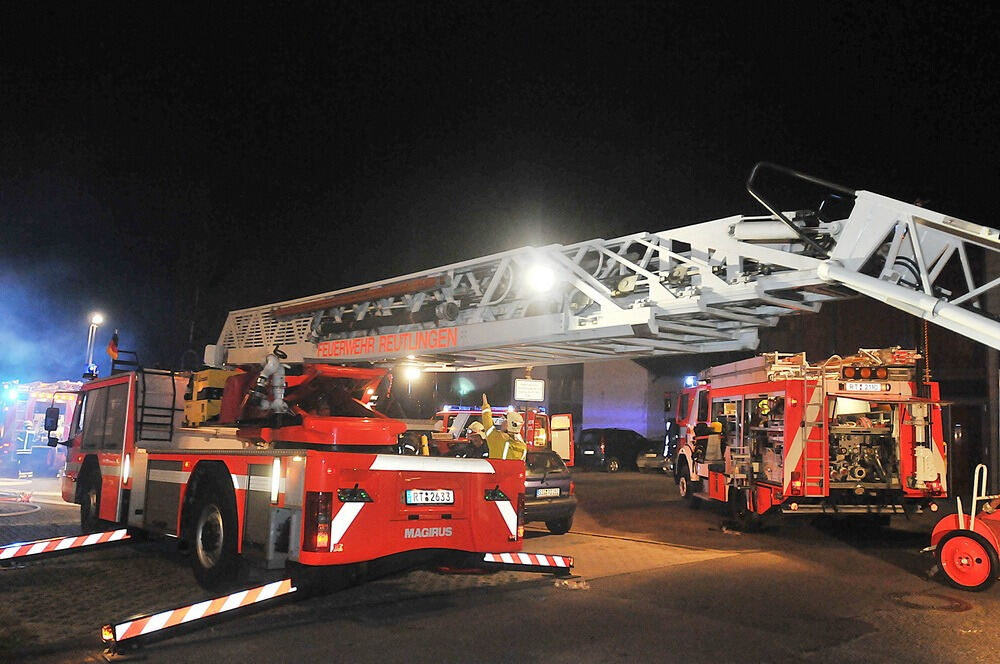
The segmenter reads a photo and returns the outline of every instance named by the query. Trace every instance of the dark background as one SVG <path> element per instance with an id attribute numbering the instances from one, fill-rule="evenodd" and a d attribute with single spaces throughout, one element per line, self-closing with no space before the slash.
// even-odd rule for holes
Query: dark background
<path id="1" fill-rule="evenodd" d="M 998 12 L 989 4 L 838 3 L 271 3 L 267 10 L 213 3 L 63 3 L 0 4 L 0 380 L 75 378 L 83 368 L 88 312 L 100 309 L 109 320 L 98 334 L 98 357 L 115 327 L 146 364 L 178 365 L 185 350 L 215 341 L 227 311 L 360 284 L 519 246 L 653 231 L 758 209 L 742 186 L 755 161 L 772 160 L 852 186 L 907 200 L 923 199 L 933 209 L 995 227 Z"/>

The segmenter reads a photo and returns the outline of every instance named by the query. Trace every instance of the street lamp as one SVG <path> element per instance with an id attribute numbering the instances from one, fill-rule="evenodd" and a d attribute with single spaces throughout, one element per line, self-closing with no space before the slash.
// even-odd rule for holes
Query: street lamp
<path id="1" fill-rule="evenodd" d="M 95 312 L 90 315 L 90 322 L 88 335 L 86 361 L 86 372 L 83 377 L 96 377 L 98 374 L 97 367 L 93 362 L 93 352 L 96 336 L 97 329 L 104 321 L 103 315 Z"/>

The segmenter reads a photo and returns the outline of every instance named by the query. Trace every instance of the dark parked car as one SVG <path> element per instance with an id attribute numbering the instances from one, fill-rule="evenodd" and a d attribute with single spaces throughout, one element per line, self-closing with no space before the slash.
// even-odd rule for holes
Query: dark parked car
<path id="1" fill-rule="evenodd" d="M 582 467 L 597 467 L 612 473 L 617 472 L 624 467 L 635 469 L 637 456 L 649 448 L 651 442 L 633 430 L 613 428 L 595 428 L 593 429 L 583 429 L 577 441 L 575 464 Z"/>
<path id="2" fill-rule="evenodd" d="M 549 531 L 554 534 L 564 534 L 570 530 L 578 500 L 574 494 L 575 488 L 569 469 L 557 453 L 550 451 L 528 452 L 526 459 L 525 494 L 525 522 L 544 521 Z"/>
<path id="3" fill-rule="evenodd" d="M 657 470 L 663 472 L 672 472 L 678 437 L 678 430 L 675 419 L 671 418 L 665 422 L 665 436 L 662 443 L 651 443 L 649 447 L 638 455 L 636 462 L 639 469 Z"/>

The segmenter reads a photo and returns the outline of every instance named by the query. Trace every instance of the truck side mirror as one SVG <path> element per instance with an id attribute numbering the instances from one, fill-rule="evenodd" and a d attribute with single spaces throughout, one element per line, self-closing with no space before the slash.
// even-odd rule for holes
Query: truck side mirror
<path id="1" fill-rule="evenodd" d="M 60 415 L 60 411 L 58 407 L 53 406 L 46 409 L 44 421 L 44 431 L 52 432 L 57 429 Z"/>

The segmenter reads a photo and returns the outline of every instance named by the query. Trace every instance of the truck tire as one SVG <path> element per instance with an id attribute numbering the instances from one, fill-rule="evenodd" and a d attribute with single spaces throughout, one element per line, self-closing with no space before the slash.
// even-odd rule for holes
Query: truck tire
<path id="1" fill-rule="evenodd" d="M 573 521 L 573 516 L 569 516 L 561 519 L 546 521 L 545 524 L 550 533 L 557 535 L 561 535 L 567 533 L 571 529 Z"/>
<path id="2" fill-rule="evenodd" d="M 190 529 L 190 547 L 193 572 L 198 584 L 208 590 L 222 590 L 239 580 L 244 570 L 243 562 L 237 550 L 238 525 L 234 496 L 213 480 L 199 488 L 193 505 Z"/>
<path id="3" fill-rule="evenodd" d="M 733 522 L 737 529 L 744 532 L 753 532 L 759 529 L 760 525 L 760 515 L 747 506 L 747 495 L 748 493 L 746 489 L 731 489 L 729 495 L 729 503 Z"/>
<path id="4" fill-rule="evenodd" d="M 605 468 L 606 472 L 611 473 L 617 473 L 621 469 L 621 465 L 620 461 L 617 457 L 613 456 L 608 456 L 605 461 Z"/>
<path id="5" fill-rule="evenodd" d="M 81 532 L 85 534 L 100 532 L 103 528 L 103 523 L 98 517 L 101 498 L 101 482 L 100 473 L 91 467 L 83 475 L 79 481 L 78 492 L 80 500 L 80 520 Z"/>
<path id="6" fill-rule="evenodd" d="M 681 498 L 685 500 L 691 509 L 697 509 L 700 505 L 700 500 L 694 495 L 701 491 L 701 482 L 691 482 L 687 461 L 683 458 L 678 461 L 677 472 L 675 478 Z"/>
<path id="7" fill-rule="evenodd" d="M 956 530 L 946 534 L 938 543 L 936 553 L 938 566 L 949 585 L 955 588 L 970 591 L 982 591 L 992 586 L 1000 572 L 1000 563 L 998 563 L 998 553 L 982 535 L 968 530 Z"/>

